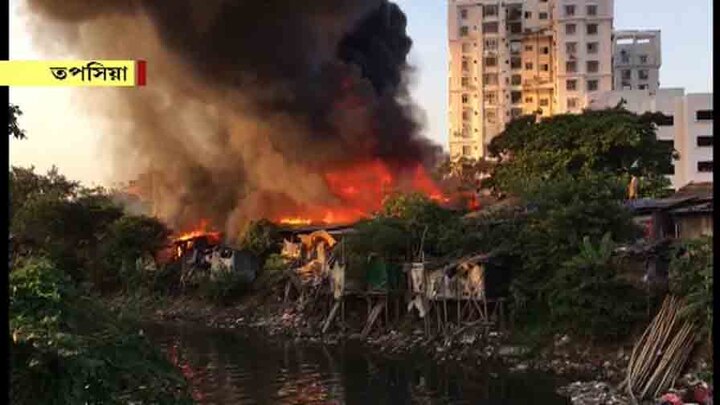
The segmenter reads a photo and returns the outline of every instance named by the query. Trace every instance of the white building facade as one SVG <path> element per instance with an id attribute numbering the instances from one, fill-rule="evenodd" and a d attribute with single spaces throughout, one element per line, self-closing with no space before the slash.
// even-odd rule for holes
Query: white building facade
<path id="1" fill-rule="evenodd" d="M 623 30 L 614 32 L 613 43 L 613 71 L 614 83 L 613 90 L 644 90 L 657 91 L 660 86 L 659 73 L 662 62 L 661 57 L 661 35 L 659 30 Z"/>
<path id="2" fill-rule="evenodd" d="M 493 138 L 502 131 L 510 120 L 518 116 L 537 112 L 544 116 L 568 112 L 581 112 L 594 94 L 613 90 L 612 37 L 614 0 L 448 0 L 449 68 L 449 143 L 451 157 L 481 158 L 487 155 L 487 146 Z"/>
<path id="3" fill-rule="evenodd" d="M 685 94 L 683 89 L 660 89 L 656 91 L 644 90 L 618 90 L 597 94 L 590 102 L 589 108 L 598 109 L 612 107 L 625 100 L 625 108 L 639 114 L 646 112 L 661 112 L 669 118 L 658 125 L 657 136 L 660 141 L 671 143 L 680 156 L 674 163 L 674 171 L 668 175 L 673 187 L 677 190 L 691 182 L 697 183 L 712 182 L 713 166 L 713 102 L 711 93 L 693 94 Z"/>

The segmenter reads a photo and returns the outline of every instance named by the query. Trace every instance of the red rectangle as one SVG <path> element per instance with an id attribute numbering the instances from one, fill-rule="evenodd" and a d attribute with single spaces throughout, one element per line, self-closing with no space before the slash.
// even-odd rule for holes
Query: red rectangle
<path id="1" fill-rule="evenodd" d="M 136 86 L 145 86 L 146 84 L 146 61 L 142 60 L 137 60 L 136 63 Z"/>

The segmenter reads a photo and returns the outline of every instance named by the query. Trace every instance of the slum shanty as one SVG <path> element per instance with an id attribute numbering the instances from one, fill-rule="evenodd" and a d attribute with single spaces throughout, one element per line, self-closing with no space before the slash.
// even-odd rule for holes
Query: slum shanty
<path id="1" fill-rule="evenodd" d="M 386 328 L 410 315 L 423 320 L 426 333 L 448 332 L 452 326 L 483 325 L 487 328 L 504 326 L 504 299 L 495 291 L 486 287 L 488 269 L 499 272 L 493 265 L 493 257 L 485 253 L 460 258 L 450 261 L 426 260 L 422 251 L 418 252 L 414 261 L 405 263 L 390 262 L 375 254 L 368 255 L 361 268 L 352 268 L 345 254 L 345 236 L 353 232 L 352 227 L 322 229 L 314 228 L 297 229 L 293 232 L 288 232 L 283 242 L 282 254 L 288 267 L 284 298 L 286 303 L 296 305 L 303 310 L 320 311 L 323 315 L 322 332 L 327 332 L 333 325 L 348 329 L 350 326 L 346 319 L 346 307 L 363 308 L 364 315 L 359 332 L 363 338 L 375 330 Z"/>

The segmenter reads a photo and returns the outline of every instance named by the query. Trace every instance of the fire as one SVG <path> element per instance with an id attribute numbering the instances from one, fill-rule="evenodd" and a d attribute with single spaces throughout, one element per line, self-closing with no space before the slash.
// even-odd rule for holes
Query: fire
<path id="1" fill-rule="evenodd" d="M 387 196 L 396 191 L 420 193 L 439 203 L 446 203 L 450 201 L 430 177 L 423 166 L 418 164 L 415 168 L 403 170 L 399 173 L 394 173 L 389 166 L 379 159 L 343 168 L 328 171 L 324 173 L 324 178 L 329 190 L 336 199 L 335 204 L 304 207 L 280 216 L 277 222 L 288 225 L 331 224 L 344 224 L 351 223 L 367 218 L 382 208 L 382 203 Z"/>
<path id="2" fill-rule="evenodd" d="M 215 231 L 208 231 L 208 223 L 209 223 L 206 219 L 202 219 L 197 227 L 193 230 L 182 233 L 172 239 L 177 243 L 189 241 L 204 236 L 208 238 L 210 242 L 219 243 L 221 240 L 222 233 Z"/>

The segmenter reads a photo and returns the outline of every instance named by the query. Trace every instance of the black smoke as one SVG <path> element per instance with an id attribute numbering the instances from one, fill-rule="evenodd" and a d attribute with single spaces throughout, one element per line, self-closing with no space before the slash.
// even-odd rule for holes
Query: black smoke
<path id="1" fill-rule="evenodd" d="M 305 204 L 334 198 L 322 189 L 322 180 L 301 180 L 327 169 L 379 158 L 395 170 L 433 163 L 440 149 L 421 136 L 417 110 L 407 94 L 407 56 L 413 44 L 406 31 L 406 17 L 397 5 L 385 0 L 175 0 L 171 1 L 149 0 L 26 0 L 41 22 L 50 20 L 64 27 L 57 32 L 40 34 L 39 41 L 60 39 L 71 49 L 81 51 L 86 59 L 117 58 L 148 59 L 149 75 L 148 89 L 117 96 L 133 121 L 134 130 L 129 138 L 120 140 L 124 150 L 155 174 L 154 186 L 162 189 L 152 197 L 174 208 L 163 214 L 170 222 L 183 223 L 202 217 L 213 219 L 216 225 L 236 228 L 237 218 L 228 225 L 229 217 L 271 216 L 282 199 Z M 183 111 L 191 112 L 204 127 L 199 142 L 208 146 L 217 158 L 201 158 L 191 144 L 198 134 L 177 123 Z M 305 181 L 297 190 L 264 184 L 267 178 L 292 185 Z M 154 39 L 135 34 L 148 25 Z M 160 100 L 169 99 L 169 106 L 160 107 Z M 158 42 L 158 51 L 147 43 Z"/>

